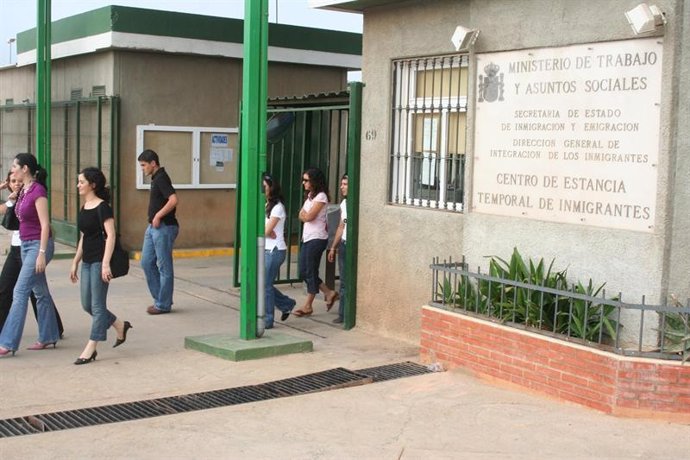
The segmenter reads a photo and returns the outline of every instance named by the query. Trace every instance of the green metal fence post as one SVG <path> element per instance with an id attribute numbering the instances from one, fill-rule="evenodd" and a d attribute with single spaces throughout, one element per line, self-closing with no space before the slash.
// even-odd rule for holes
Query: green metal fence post
<path id="1" fill-rule="evenodd" d="M 120 227 L 119 211 L 120 205 L 120 171 L 119 151 L 116 153 L 116 149 L 119 145 L 116 139 L 117 126 L 117 111 L 118 99 L 115 97 L 110 97 L 110 137 L 109 141 L 110 161 L 110 187 L 111 185 L 113 207 L 116 217 L 116 223 L 118 230 Z"/>
<path id="2" fill-rule="evenodd" d="M 243 189 L 241 195 L 241 218 L 240 222 L 242 239 L 241 262 L 241 287 L 240 338 L 246 340 L 256 339 L 257 326 L 257 296 L 264 294 L 258 292 L 257 281 L 257 236 L 262 233 L 263 221 L 259 203 L 260 169 L 265 163 L 266 137 L 266 96 L 268 5 L 266 0 L 245 0 L 243 77 L 241 154 L 243 157 L 240 178 Z"/>
<path id="3" fill-rule="evenodd" d="M 50 156 L 51 136 L 51 47 L 51 0 L 38 0 L 37 11 L 37 46 L 36 65 L 37 117 L 36 125 L 37 131 L 37 160 L 47 171 L 47 189 L 49 201 L 51 194 L 50 182 L 51 178 Z"/>
<path id="4" fill-rule="evenodd" d="M 345 271 L 347 283 L 346 288 L 346 302 L 344 314 L 344 328 L 348 330 L 354 327 L 356 323 L 357 270 L 357 244 L 359 209 L 361 125 L 362 92 L 363 84 L 359 82 L 350 82 L 349 86 L 350 92 L 350 103 L 348 123 L 347 165 L 348 181 L 348 193 L 346 205 L 347 219 L 346 241 L 348 242 Z"/>
<path id="5" fill-rule="evenodd" d="M 97 132 L 96 147 L 97 167 L 102 170 L 102 133 L 103 129 L 102 114 L 102 97 L 98 95 L 97 102 Z"/>

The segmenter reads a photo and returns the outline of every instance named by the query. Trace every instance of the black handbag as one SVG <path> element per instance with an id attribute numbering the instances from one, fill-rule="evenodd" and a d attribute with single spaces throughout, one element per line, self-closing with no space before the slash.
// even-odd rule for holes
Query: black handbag
<path id="1" fill-rule="evenodd" d="M 116 237 L 113 251 L 110 262 L 110 266 L 112 277 L 116 278 L 127 275 L 129 271 L 129 253 L 123 249 L 121 245 L 119 233 L 116 232 Z M 104 222 L 99 205 L 98 212 L 102 230 L 102 234 L 105 242 L 107 236 L 104 227 Z"/>
<path id="2" fill-rule="evenodd" d="M 8 230 L 19 230 L 19 221 L 16 215 L 15 210 L 15 206 L 7 207 L 6 211 L 0 224 L 1 225 Z"/>
<path id="3" fill-rule="evenodd" d="M 116 278 L 127 275 L 129 271 L 129 256 L 128 252 L 123 249 L 120 242 L 119 233 L 116 237 L 115 244 L 112 256 L 110 261 L 110 265 L 111 271 L 113 278 Z"/>

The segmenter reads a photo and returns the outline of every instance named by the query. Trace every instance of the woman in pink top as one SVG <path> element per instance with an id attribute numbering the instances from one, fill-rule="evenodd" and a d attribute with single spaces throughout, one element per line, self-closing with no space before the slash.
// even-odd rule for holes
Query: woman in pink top
<path id="1" fill-rule="evenodd" d="M 305 304 L 299 309 L 292 312 L 297 317 L 310 316 L 313 312 L 312 305 L 316 295 L 320 291 L 324 293 L 327 304 L 327 312 L 331 309 L 334 303 L 338 298 L 338 293 L 326 286 L 320 278 L 318 272 L 322 255 L 328 244 L 328 233 L 326 225 L 326 219 L 327 207 L 329 200 L 324 174 L 317 168 L 311 168 L 303 173 L 302 181 L 305 191 L 306 199 L 299 213 L 299 219 L 303 222 L 302 243 L 299 256 L 300 275 L 307 284 L 307 298 Z"/>
<path id="2" fill-rule="evenodd" d="M 59 334 L 53 301 L 47 285 L 45 270 L 54 253 L 54 242 L 50 234 L 50 227 L 47 194 L 45 183 L 47 172 L 38 163 L 33 155 L 26 153 L 16 155 L 12 168 L 13 175 L 24 184 L 15 206 L 16 214 L 20 223 L 19 229 L 21 242 L 22 267 L 14 289 L 13 302 L 7 319 L 0 335 L 0 356 L 5 356 L 16 351 L 19 346 L 24 327 L 29 296 L 32 290 L 37 299 L 39 337 L 37 342 L 30 346 L 28 350 L 43 350 L 50 346 L 55 347 L 59 338 Z"/>

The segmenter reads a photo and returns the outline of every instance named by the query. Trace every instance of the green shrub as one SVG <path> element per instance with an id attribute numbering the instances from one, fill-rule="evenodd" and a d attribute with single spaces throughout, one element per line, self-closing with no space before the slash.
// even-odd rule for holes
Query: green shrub
<path id="1" fill-rule="evenodd" d="M 664 350 L 669 352 L 682 354 L 682 361 L 685 362 L 690 358 L 690 336 L 688 332 L 690 329 L 690 315 L 686 313 L 664 313 L 663 328 Z M 672 295 L 672 301 L 675 306 L 682 307 L 682 304 Z"/>
<path id="2" fill-rule="evenodd" d="M 547 288 L 595 297 L 603 290 L 604 284 L 595 289 L 591 278 L 585 287 L 581 282 L 573 283 L 570 289 L 566 274 L 567 270 L 553 271 L 554 259 L 547 268 L 543 258 L 536 262 L 530 259 L 525 259 L 515 247 L 508 262 L 497 256 L 489 256 L 489 276 L 518 282 L 535 286 L 534 288 L 513 286 L 481 279 L 477 280 L 463 275 L 454 287 L 450 279 L 445 278 L 439 286 L 444 303 L 453 307 L 499 319 L 503 322 L 509 322 L 568 335 L 590 341 L 600 342 L 602 338 L 615 339 L 618 323 L 611 318 L 616 308 L 593 301 L 587 301 L 544 292 L 535 288 Z"/>
<path id="3" fill-rule="evenodd" d="M 573 299 L 569 308 L 568 312 L 560 312 L 567 326 L 560 325 L 559 332 L 590 341 L 599 342 L 605 337 L 616 338 L 617 323 L 611 317 L 615 311 L 615 307 L 610 305 L 604 305 L 591 301 L 587 301 L 580 299 Z M 586 288 L 578 281 L 572 290 L 576 293 L 593 297 L 597 297 L 604 286 L 604 283 L 595 290 L 591 278 Z"/>

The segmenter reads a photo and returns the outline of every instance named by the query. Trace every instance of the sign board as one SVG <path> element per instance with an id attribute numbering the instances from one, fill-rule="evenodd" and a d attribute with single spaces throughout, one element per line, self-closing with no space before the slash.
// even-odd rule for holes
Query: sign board
<path id="1" fill-rule="evenodd" d="M 653 232 L 657 194 L 657 171 L 659 148 L 662 44 L 657 37 L 604 43 L 481 54 L 477 56 L 477 89 L 472 205 L 475 212 L 647 232 Z"/>

